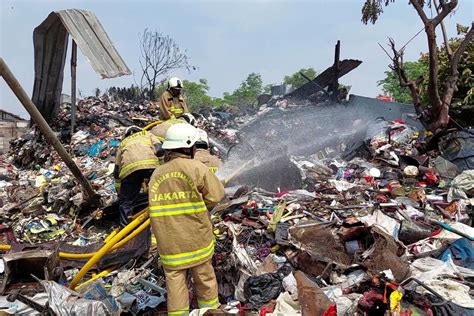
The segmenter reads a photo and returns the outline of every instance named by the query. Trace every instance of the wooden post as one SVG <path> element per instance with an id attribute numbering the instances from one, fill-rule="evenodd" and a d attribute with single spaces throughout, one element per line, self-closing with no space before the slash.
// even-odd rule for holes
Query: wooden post
<path id="1" fill-rule="evenodd" d="M 71 135 L 74 134 L 75 125 L 76 117 L 76 78 L 77 56 L 77 45 L 73 39 L 72 40 L 71 65 Z"/>
<path id="2" fill-rule="evenodd" d="M 335 47 L 335 51 L 334 62 L 332 70 L 333 78 L 330 88 L 332 93 L 331 96 L 333 101 L 337 101 L 338 100 L 339 90 L 339 85 L 338 81 L 340 68 L 340 40 L 338 40 L 336 45 Z"/>
<path id="3" fill-rule="evenodd" d="M 52 145 L 62 159 L 75 177 L 84 190 L 90 201 L 95 200 L 98 202 L 98 196 L 87 179 L 84 176 L 78 167 L 69 155 L 48 124 L 28 95 L 8 67 L 3 58 L 0 58 L 0 74 L 28 112 L 35 123 L 44 136 L 47 142 Z"/>

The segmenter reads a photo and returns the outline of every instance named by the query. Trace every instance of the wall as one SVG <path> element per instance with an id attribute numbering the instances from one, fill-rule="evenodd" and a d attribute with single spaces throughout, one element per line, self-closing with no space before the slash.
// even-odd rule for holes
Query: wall
<path id="1" fill-rule="evenodd" d="M 9 148 L 9 141 L 20 136 L 25 133 L 28 129 L 28 121 L 19 121 L 15 122 L 7 121 L 0 121 L 0 153 L 8 152 Z"/>

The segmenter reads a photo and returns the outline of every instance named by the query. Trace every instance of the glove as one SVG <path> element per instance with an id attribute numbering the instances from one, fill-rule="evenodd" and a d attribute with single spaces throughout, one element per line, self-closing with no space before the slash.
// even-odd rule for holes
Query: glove
<path id="1" fill-rule="evenodd" d="M 154 146 L 155 151 L 155 155 L 158 157 L 163 157 L 165 153 L 165 151 L 162 147 L 162 144 L 160 143 L 156 143 Z"/>

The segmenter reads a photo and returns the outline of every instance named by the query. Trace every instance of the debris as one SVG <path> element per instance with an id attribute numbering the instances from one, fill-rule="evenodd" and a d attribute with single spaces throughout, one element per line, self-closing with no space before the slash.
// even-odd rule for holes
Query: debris
<path id="1" fill-rule="evenodd" d="M 265 114 L 224 116 L 213 112 L 198 117 L 198 124 L 209 132 L 220 146 L 231 149 L 228 157 L 222 152 L 225 163 L 221 179 L 227 178 L 242 166 L 258 172 L 251 177 L 246 169 L 229 181 L 227 199 L 210 211 L 216 242 L 213 263 L 218 282 L 220 303 L 228 302 L 222 309 L 236 313 L 244 311 L 274 315 L 338 315 L 392 311 L 401 315 L 410 311 L 440 309 L 439 303 L 450 299 L 461 306 L 445 303 L 443 308 L 459 311 L 471 306 L 466 280 L 473 277 L 471 239 L 474 235 L 469 215 L 472 204 L 472 189 L 469 170 L 459 174 L 436 150 L 421 156 L 416 149 L 421 140 L 419 133 L 405 122 L 380 120 L 369 124 L 371 130 L 363 129 L 363 149 L 351 152 L 349 161 L 342 159 L 345 148 L 339 144 L 319 150 L 308 146 L 305 153 L 281 157 L 271 154 L 239 160 L 233 167 L 232 152 L 245 126 L 265 120 Z M 121 311 L 136 314 L 163 310 L 166 298 L 166 283 L 159 259 L 150 256 L 157 241 L 150 240 L 150 231 L 144 228 L 133 238 L 104 256 L 84 275 L 80 271 L 86 262 L 117 235 L 117 197 L 113 177 L 113 162 L 123 129 L 132 124 L 145 125 L 154 121 L 154 111 L 146 105 L 93 97 L 79 100 L 77 112 L 78 132 L 68 135 L 70 116 L 67 108 L 61 108 L 52 127 L 57 134 L 68 139 L 66 147 L 96 191 L 102 196 L 103 207 L 88 209 L 83 202 L 85 198 L 66 167 L 42 139 L 35 137 L 34 131 L 12 141 L 10 154 L 0 156 L 0 214 L 2 221 L 0 236 L 5 271 L 3 280 L 12 279 L 8 258 L 32 250 L 54 252 L 58 263 L 48 277 L 42 265 L 38 277 L 45 279 L 48 296 L 40 305 L 66 314 L 77 310 L 113 314 Z M 287 112 L 305 110 L 280 99 Z M 274 173 L 281 166 L 287 169 L 279 175 L 262 178 L 260 172 Z M 415 282 L 402 284 L 411 278 L 415 278 L 439 294 L 434 294 Z M 21 284 L 39 288 L 28 273 L 28 281 L 20 280 Z M 136 204 L 136 212 L 142 211 L 147 205 L 146 198 Z M 78 282 L 81 294 L 63 287 Z M 197 308 L 195 294 L 190 292 L 190 309 Z M 192 313 L 198 315 L 214 312 L 195 309 Z M 269 104 L 261 108 L 262 113 L 272 113 Z M 0 302 L 0 306 L 14 310 L 10 304 Z M 65 298 L 64 306 L 58 306 L 58 298 Z M 19 293 L 30 300 L 32 293 Z M 16 282 L 7 282 L 8 289 Z"/>

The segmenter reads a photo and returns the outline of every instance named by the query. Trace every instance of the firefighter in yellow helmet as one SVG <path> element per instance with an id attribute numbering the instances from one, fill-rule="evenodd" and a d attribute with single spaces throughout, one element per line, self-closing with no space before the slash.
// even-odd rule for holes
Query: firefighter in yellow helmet
<path id="1" fill-rule="evenodd" d="M 220 159 L 216 155 L 212 155 L 210 151 L 209 140 L 206 132 L 202 129 L 198 129 L 199 131 L 199 138 L 196 144 L 196 148 L 195 159 L 201 162 L 209 168 L 209 170 L 216 174 L 221 164 Z"/>
<path id="2" fill-rule="evenodd" d="M 150 178 L 154 170 L 159 164 L 159 160 L 157 156 L 161 151 L 161 142 L 152 134 L 136 126 L 132 126 L 127 129 L 118 149 L 116 157 L 116 163 L 114 172 L 114 176 L 117 182 L 120 181 L 120 187 L 118 191 L 120 218 L 120 224 L 125 227 L 128 223 L 128 217 L 132 214 L 133 208 L 143 183 L 145 180 Z"/>
<path id="3" fill-rule="evenodd" d="M 218 203 L 224 196 L 224 188 L 218 178 L 202 163 L 194 159 L 195 144 L 199 137 L 198 129 L 188 124 L 175 124 L 168 129 L 163 146 L 165 153 L 165 163 L 155 170 L 150 181 L 149 190 L 150 217 L 153 232 L 157 240 L 157 246 L 166 278 L 168 315 L 189 315 L 189 298 L 187 284 L 187 271 L 191 269 L 199 306 L 214 308 L 219 307 L 217 282 L 211 261 L 214 250 L 214 242 L 213 227 L 209 217 L 208 210 Z"/>
<path id="4" fill-rule="evenodd" d="M 180 115 L 184 113 L 189 113 L 189 110 L 183 97 L 181 93 L 183 87 L 182 82 L 179 78 L 173 77 L 168 80 L 167 86 L 167 90 L 161 95 L 159 108 L 160 116 L 161 120 L 167 120 L 171 118 L 175 118 Z"/>

